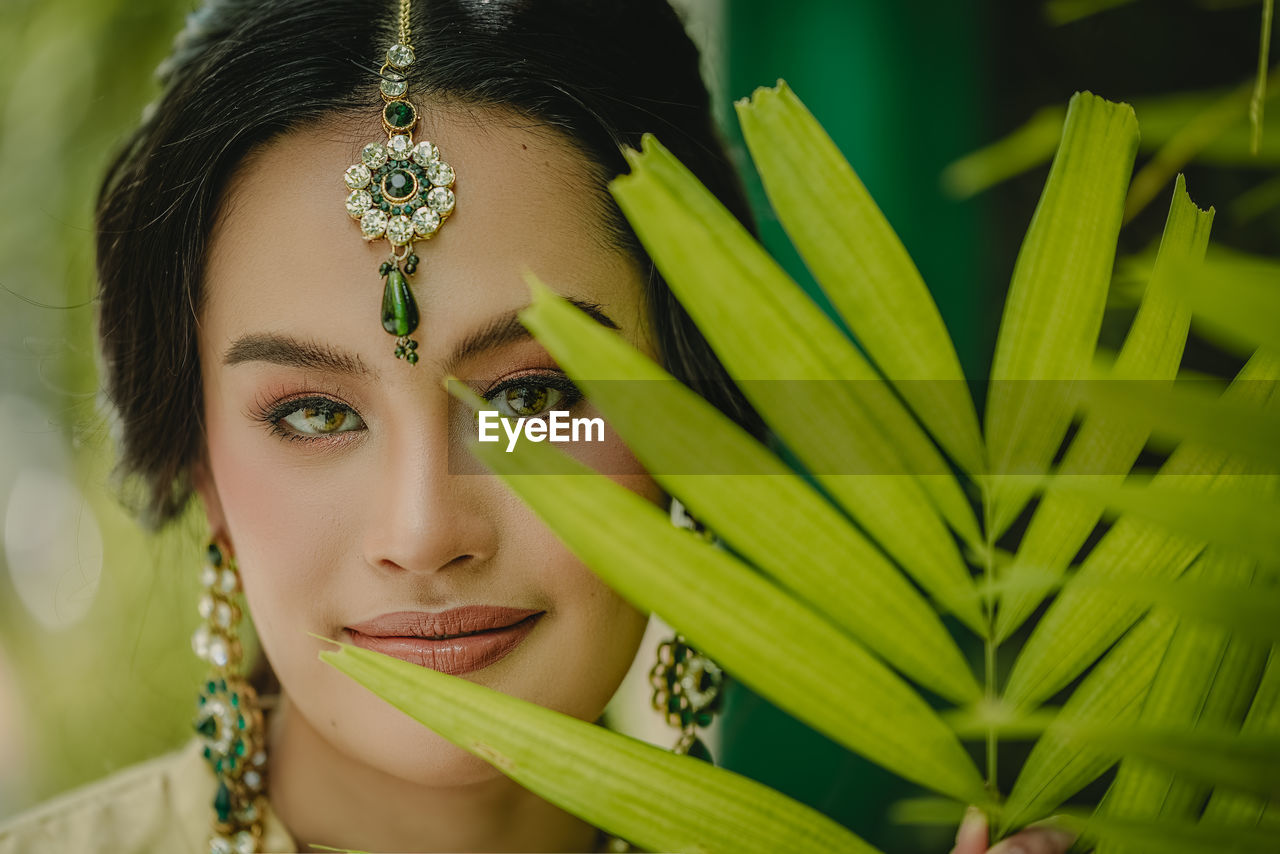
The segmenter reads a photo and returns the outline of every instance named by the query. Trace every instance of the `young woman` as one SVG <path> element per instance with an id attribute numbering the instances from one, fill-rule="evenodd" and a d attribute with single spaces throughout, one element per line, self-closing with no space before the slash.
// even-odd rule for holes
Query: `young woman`
<path id="1" fill-rule="evenodd" d="M 652 131 L 746 223 L 748 206 L 712 125 L 696 51 L 664 0 L 419 0 L 373 4 L 360 0 L 222 0 L 194 13 L 163 68 L 164 92 L 108 173 L 99 204 L 100 331 L 107 387 L 122 428 L 122 464 L 148 486 L 150 523 L 164 525 L 195 495 L 206 511 L 212 544 L 198 650 L 222 676 L 204 685 L 202 731 L 187 748 L 114 775 L 21 817 L 0 832 L 0 851 L 318 851 L 320 846 L 375 851 L 596 851 L 618 844 L 412 720 L 317 659 L 317 635 L 382 650 L 587 720 L 597 720 L 632 663 L 648 618 L 599 581 L 526 507 L 464 452 L 472 422 L 441 384 L 451 374 L 506 414 L 534 417 L 556 408 L 590 416 L 594 410 L 513 315 L 528 302 L 527 268 L 759 435 L 765 431 L 635 241 L 604 185 L 625 168 L 620 150 Z M 572 452 L 657 504 L 668 499 L 615 436 L 573 447 Z M 240 589 L 266 654 L 252 690 L 233 677 Z M 1029 834 L 1034 850 L 1063 850 L 1046 835 Z M 983 851 L 972 827 L 961 843 Z"/>

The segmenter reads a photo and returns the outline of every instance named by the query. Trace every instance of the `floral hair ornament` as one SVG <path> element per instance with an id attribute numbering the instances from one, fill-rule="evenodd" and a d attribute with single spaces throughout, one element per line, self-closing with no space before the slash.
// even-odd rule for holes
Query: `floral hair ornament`
<path id="1" fill-rule="evenodd" d="M 432 238 L 455 208 L 454 171 L 430 141 L 415 141 L 413 134 L 418 119 L 416 107 L 407 99 L 407 70 L 415 60 L 410 31 L 410 0 L 400 0 L 398 41 L 387 50 L 381 71 L 382 123 L 388 139 L 371 142 L 362 149 L 360 162 L 349 167 L 342 178 L 348 191 L 346 210 L 359 225 L 366 242 L 385 238 L 390 246 L 389 258 L 378 269 L 384 281 L 381 314 L 384 330 L 397 337 L 394 355 L 414 365 L 418 360 L 418 342 L 409 336 L 419 325 L 419 312 L 407 278 L 416 272 L 420 260 L 414 252 L 414 241 Z"/>

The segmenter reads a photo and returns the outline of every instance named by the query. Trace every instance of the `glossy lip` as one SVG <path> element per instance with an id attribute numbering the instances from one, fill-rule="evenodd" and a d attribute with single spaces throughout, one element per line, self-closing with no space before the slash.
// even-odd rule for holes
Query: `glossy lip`
<path id="1" fill-rule="evenodd" d="M 384 614 L 371 620 L 349 626 L 345 629 L 354 645 L 391 656 L 441 672 L 457 675 L 482 669 L 505 657 L 525 639 L 545 612 L 541 611 L 493 606 L 468 606 L 440 612 L 405 611 Z"/>

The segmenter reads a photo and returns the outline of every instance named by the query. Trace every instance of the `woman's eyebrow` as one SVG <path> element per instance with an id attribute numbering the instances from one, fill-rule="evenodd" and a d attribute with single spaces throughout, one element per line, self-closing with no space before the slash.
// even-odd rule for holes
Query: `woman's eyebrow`
<path id="1" fill-rule="evenodd" d="M 281 333 L 251 333 L 236 339 L 223 355 L 222 363 L 228 366 L 250 362 L 264 362 L 290 367 L 353 375 L 364 375 L 377 379 L 377 372 L 364 364 L 358 355 L 333 347 L 305 341 Z M 443 362 L 443 373 L 453 374 L 461 363 L 485 351 L 516 341 L 533 337 L 518 319 L 519 309 L 513 309 L 495 317 L 460 341 Z M 621 327 L 598 304 L 572 297 L 565 298 L 598 323 L 608 328 L 617 329 Z"/>
<path id="2" fill-rule="evenodd" d="M 301 340 L 289 335 L 277 333 L 250 333 L 235 340 L 223 355 L 222 363 L 227 366 L 251 362 L 264 362 L 285 366 L 343 374 L 377 377 L 377 372 L 369 368 L 357 355 L 325 345 Z"/>
<path id="3" fill-rule="evenodd" d="M 517 316 L 519 309 L 513 309 L 492 319 L 484 326 L 466 336 L 453 350 L 443 363 L 442 372 L 446 374 L 455 374 L 460 364 L 484 351 L 516 341 L 532 338 L 532 334 L 522 325 Z M 606 328 L 620 329 L 619 325 L 595 303 L 572 297 L 564 297 L 570 302 Z"/>

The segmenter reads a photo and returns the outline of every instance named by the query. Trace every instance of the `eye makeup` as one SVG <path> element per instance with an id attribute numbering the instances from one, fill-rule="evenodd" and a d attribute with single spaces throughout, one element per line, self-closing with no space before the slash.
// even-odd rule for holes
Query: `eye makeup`
<path id="1" fill-rule="evenodd" d="M 250 413 L 250 417 L 266 426 L 271 434 L 288 441 L 310 441 L 327 440 L 343 433 L 353 433 L 366 429 L 363 420 L 354 408 L 332 397 L 312 394 L 291 397 L 272 403 L 257 403 Z"/>
<path id="2" fill-rule="evenodd" d="M 340 436 L 347 433 L 355 434 L 367 430 L 367 424 L 356 409 L 333 395 L 318 393 L 276 393 L 261 396 L 246 413 L 252 420 L 265 426 L 270 434 L 285 441 L 322 442 L 327 444 L 349 440 Z M 585 398 L 580 390 L 564 373 L 535 370 L 502 379 L 481 392 L 480 396 L 500 409 L 511 404 L 513 392 L 544 392 L 540 394 L 519 394 L 518 400 L 534 399 L 542 402 L 542 409 L 533 413 L 506 411 L 511 417 L 542 417 L 552 409 L 571 409 Z"/>

